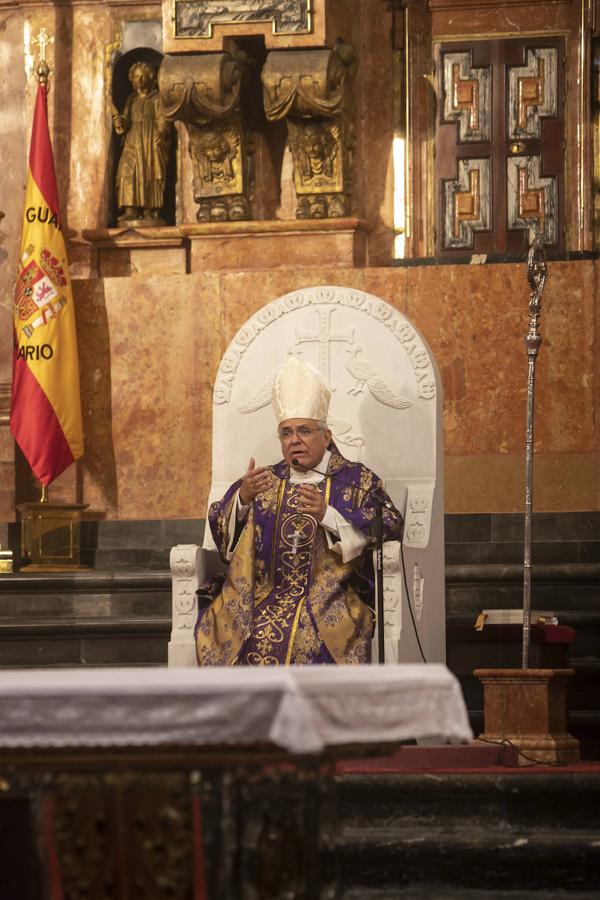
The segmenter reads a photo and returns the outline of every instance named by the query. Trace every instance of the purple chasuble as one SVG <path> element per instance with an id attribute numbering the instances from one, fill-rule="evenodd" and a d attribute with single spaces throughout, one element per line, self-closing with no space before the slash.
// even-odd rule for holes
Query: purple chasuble
<path id="1" fill-rule="evenodd" d="M 289 466 L 284 461 L 267 468 L 271 475 L 271 486 L 254 500 L 246 521 L 238 526 L 240 531 L 223 587 L 209 608 L 200 611 L 196 630 L 198 665 L 280 665 L 300 663 L 369 663 L 373 628 L 373 569 L 371 548 L 367 548 L 356 558 L 344 563 L 341 556 L 328 546 L 324 528 L 312 516 L 298 513 L 298 483 L 289 482 Z M 380 479 L 362 464 L 347 461 L 333 445 L 325 479 L 316 486 L 325 493 L 326 501 L 355 528 L 368 536 L 378 503 L 383 507 L 384 540 L 401 540 L 402 519 L 383 488 Z M 218 551 L 225 562 L 230 541 L 229 524 L 240 481 L 230 487 L 223 499 L 210 505 L 209 522 Z"/>
<path id="2" fill-rule="evenodd" d="M 334 663 L 320 637 L 308 599 L 313 551 L 317 538 L 321 536 L 316 518 L 298 512 L 300 483 L 293 483 L 286 479 L 281 482 L 273 557 L 274 587 L 255 609 L 251 633 L 242 648 L 238 661 L 241 665 L 277 665 L 293 663 Z M 330 478 L 318 485 L 320 492 L 329 494 Z"/>

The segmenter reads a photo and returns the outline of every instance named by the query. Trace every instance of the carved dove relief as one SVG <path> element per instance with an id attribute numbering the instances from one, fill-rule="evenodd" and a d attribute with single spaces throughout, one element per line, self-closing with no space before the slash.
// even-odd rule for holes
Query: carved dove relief
<path id="1" fill-rule="evenodd" d="M 348 390 L 349 394 L 356 396 L 367 388 L 373 397 L 384 405 L 397 409 L 404 409 L 411 406 L 412 402 L 401 397 L 382 377 L 368 360 L 358 356 L 362 351 L 362 347 L 356 346 L 348 350 L 349 359 L 346 360 L 346 370 L 356 379 L 356 384 Z"/>

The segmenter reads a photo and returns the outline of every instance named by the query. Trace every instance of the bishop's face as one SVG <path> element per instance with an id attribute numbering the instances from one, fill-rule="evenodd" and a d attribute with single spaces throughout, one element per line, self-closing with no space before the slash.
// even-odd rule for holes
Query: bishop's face
<path id="1" fill-rule="evenodd" d="M 332 437 L 330 429 L 323 431 L 316 420 L 299 418 L 283 420 L 279 425 L 278 432 L 282 447 L 283 458 L 291 466 L 300 471 L 304 471 L 314 468 L 318 468 L 320 463 Z"/>

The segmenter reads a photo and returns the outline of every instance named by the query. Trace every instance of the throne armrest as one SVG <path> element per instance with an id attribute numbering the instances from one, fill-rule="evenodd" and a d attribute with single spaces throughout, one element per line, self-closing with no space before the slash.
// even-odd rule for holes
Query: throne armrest
<path id="1" fill-rule="evenodd" d="M 384 629 L 385 659 L 386 663 L 399 663 L 399 646 L 402 623 L 402 602 L 403 594 L 400 555 L 400 541 L 385 541 L 383 545 L 383 575 L 384 597 Z M 377 631 L 375 631 L 372 647 L 372 658 L 374 663 L 378 661 L 377 645 Z M 375 551 L 373 557 L 373 563 L 375 568 L 377 563 Z"/>
<path id="2" fill-rule="evenodd" d="M 168 667 L 193 667 L 197 666 L 194 633 L 194 629 L 198 614 L 198 602 L 197 593 L 199 586 L 205 581 L 205 565 L 204 554 L 199 545 L 176 545 L 170 551 L 170 567 L 172 578 L 172 628 L 170 641 L 168 647 Z"/>

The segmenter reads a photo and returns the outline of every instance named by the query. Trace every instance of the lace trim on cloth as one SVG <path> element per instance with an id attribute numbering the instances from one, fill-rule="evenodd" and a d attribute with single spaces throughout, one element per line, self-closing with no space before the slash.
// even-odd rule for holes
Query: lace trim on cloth
<path id="1" fill-rule="evenodd" d="M 228 745 L 247 746 L 268 741 L 294 754 L 316 753 L 334 745 L 391 742 L 437 736 L 443 741 L 466 742 L 473 740 L 465 704 L 457 678 L 443 665 L 344 666 L 240 669 L 224 668 L 167 670 L 109 669 L 4 671 L 0 683 L 0 748 L 188 745 L 195 746 Z"/>

